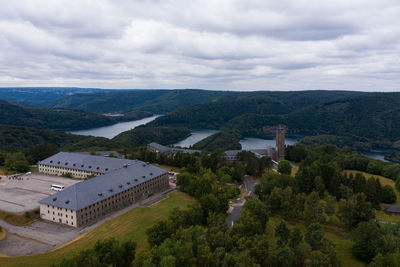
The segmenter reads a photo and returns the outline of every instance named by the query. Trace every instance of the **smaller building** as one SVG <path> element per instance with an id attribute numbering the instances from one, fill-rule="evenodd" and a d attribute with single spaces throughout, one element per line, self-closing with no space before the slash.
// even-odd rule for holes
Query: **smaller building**
<path id="1" fill-rule="evenodd" d="M 389 205 L 391 206 L 387 206 L 384 208 L 385 212 L 389 214 L 400 215 L 400 205 Z"/>
<path id="2" fill-rule="evenodd" d="M 228 160 L 233 161 L 237 160 L 237 154 L 243 151 L 247 151 L 251 152 L 258 158 L 260 158 L 264 156 L 269 156 L 268 151 L 267 149 L 253 149 L 251 150 L 229 150 L 225 151 L 225 158 Z"/>
<path id="3" fill-rule="evenodd" d="M 199 153 L 202 151 L 198 150 L 182 148 L 179 148 L 164 146 L 160 144 L 153 142 L 149 144 L 148 143 L 147 148 L 148 150 L 154 152 L 164 154 L 175 154 L 179 152 L 182 153 L 186 153 L 190 154 Z"/>

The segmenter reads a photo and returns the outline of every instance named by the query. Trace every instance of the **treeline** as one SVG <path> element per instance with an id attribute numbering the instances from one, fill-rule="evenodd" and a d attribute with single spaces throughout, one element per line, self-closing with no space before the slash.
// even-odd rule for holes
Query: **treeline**
<path id="1" fill-rule="evenodd" d="M 230 92 L 203 90 L 196 90 L 183 89 L 179 90 L 126 90 L 104 91 L 100 92 L 75 94 L 56 99 L 57 100 L 49 101 L 44 105 L 55 108 L 70 108 L 84 110 L 92 112 L 103 113 L 117 112 L 122 113 L 138 110 L 145 111 L 157 114 L 163 114 L 174 110 L 180 107 L 190 105 L 206 102 L 225 94 L 235 94 L 234 92 Z"/>
<path id="2" fill-rule="evenodd" d="M 224 132 L 220 132 L 212 135 L 198 142 L 192 146 L 195 149 L 203 150 L 212 152 L 220 150 L 220 151 L 231 150 L 240 150 L 241 146 L 239 142 L 240 138 L 240 135 L 232 133 Z"/>
<path id="3" fill-rule="evenodd" d="M 257 158 L 253 153 L 246 151 L 238 152 L 236 161 L 228 161 L 225 157 L 224 152 L 219 151 L 211 153 L 206 152 L 189 154 L 187 153 L 177 153 L 173 155 L 167 154 L 161 154 L 150 151 L 145 148 L 140 148 L 130 156 L 131 158 L 141 160 L 147 162 L 182 168 L 186 171 L 192 173 L 196 173 L 200 172 L 202 168 L 209 169 L 217 174 L 218 179 L 222 179 L 226 183 L 241 183 L 245 174 L 251 175 L 254 177 L 261 177 L 262 174 L 272 168 L 272 163 L 271 158 L 267 157 Z"/>
<path id="4" fill-rule="evenodd" d="M 132 241 L 127 241 L 123 243 L 120 243 L 113 238 L 102 241 L 97 241 L 94 248 L 83 250 L 71 259 L 63 259 L 60 264 L 56 265 L 52 264 L 53 267 L 57 266 L 62 267 L 95 266 L 108 266 L 129 267 L 134 259 L 136 250 L 136 243 Z"/>
<path id="5" fill-rule="evenodd" d="M 328 163 L 336 164 L 343 170 L 356 170 L 386 177 L 395 180 L 400 177 L 400 165 L 389 162 L 385 162 L 367 157 L 359 153 L 340 149 L 332 145 L 310 146 L 305 146 L 300 144 L 295 146 L 288 146 L 285 151 L 286 155 L 285 154 L 286 159 L 297 162 L 303 162 L 306 164 L 315 160 L 323 155 L 327 158 L 323 159 Z"/>
<path id="6" fill-rule="evenodd" d="M 173 143 L 183 139 L 190 135 L 190 130 L 185 127 L 157 127 L 141 126 L 131 130 L 123 132 L 118 135 L 111 140 L 126 147 L 135 147 L 144 146 L 152 142 L 163 144 L 163 145 Z"/>
<path id="7" fill-rule="evenodd" d="M 56 130 L 76 130 L 92 128 L 109 125 L 117 122 L 115 118 L 101 115 L 80 110 L 62 109 L 53 109 L 23 106 L 0 100 L 0 124 L 9 125 L 51 129 Z"/>

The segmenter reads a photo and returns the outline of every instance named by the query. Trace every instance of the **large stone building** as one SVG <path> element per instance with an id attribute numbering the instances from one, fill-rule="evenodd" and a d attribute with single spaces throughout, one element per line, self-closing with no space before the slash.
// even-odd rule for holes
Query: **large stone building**
<path id="1" fill-rule="evenodd" d="M 83 153 L 60 152 L 42 161 L 38 162 L 38 171 L 41 173 L 50 175 L 55 176 L 59 176 L 71 173 L 72 177 L 79 178 L 83 179 L 93 175 L 97 176 L 120 168 L 126 165 L 134 164 L 134 160 L 131 160 L 92 155 Z"/>
<path id="2" fill-rule="evenodd" d="M 139 161 L 129 161 L 131 162 L 101 175 L 75 184 L 40 201 L 40 215 L 42 219 L 75 227 L 84 226 L 94 222 L 100 219 L 111 212 L 122 208 L 147 198 L 157 193 L 167 190 L 169 186 L 168 174 L 166 170 L 162 169 L 150 164 Z M 96 162 L 86 162 L 94 167 Z"/>

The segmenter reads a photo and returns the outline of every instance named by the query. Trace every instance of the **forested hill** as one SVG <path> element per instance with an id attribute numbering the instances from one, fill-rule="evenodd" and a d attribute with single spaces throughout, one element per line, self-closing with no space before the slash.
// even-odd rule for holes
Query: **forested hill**
<path id="1" fill-rule="evenodd" d="M 44 102 L 49 101 L 69 95 L 81 93 L 91 93 L 101 91 L 105 91 L 101 89 L 83 88 L 63 87 L 0 87 L 0 99 L 16 102 L 29 104 L 31 105 L 42 106 Z"/>
<path id="2" fill-rule="evenodd" d="M 231 120 L 247 114 L 262 115 L 267 115 L 271 117 L 288 114 L 303 108 L 351 96 L 363 94 L 359 92 L 343 91 L 306 91 L 284 92 L 245 92 L 229 95 L 225 95 L 206 103 L 183 107 L 165 116 L 159 118 L 152 123 L 155 125 L 184 125 L 193 128 L 218 128 L 222 127 Z M 232 125 L 235 127 L 240 127 L 240 125 Z"/>
<path id="3" fill-rule="evenodd" d="M 0 151 L 16 151 L 20 150 L 29 149 L 35 146 L 40 145 L 54 144 L 57 147 L 62 147 L 66 145 L 72 144 L 77 142 L 88 138 L 89 137 L 70 134 L 68 133 L 52 131 L 53 130 L 42 129 L 27 127 L 18 126 L 0 125 Z"/>
<path id="4" fill-rule="evenodd" d="M 104 92 L 88 93 L 75 94 L 57 99 L 46 103 L 47 107 L 62 108 L 71 108 L 84 110 L 92 112 L 101 113 L 117 112 L 124 113 L 135 110 L 139 110 L 161 114 L 169 112 L 183 106 L 204 103 L 222 95 L 236 94 L 232 92 L 214 91 L 187 89 L 179 90 L 150 90 L 124 91 L 120 90 L 116 91 L 109 90 Z"/>
<path id="5" fill-rule="evenodd" d="M 296 92 L 292 93 L 274 92 L 275 96 L 271 94 L 256 93 L 242 94 L 235 96 L 222 97 L 217 101 L 181 108 L 156 120 L 151 124 L 160 126 L 164 125 L 184 126 L 194 128 L 218 128 L 239 133 L 243 136 L 260 136 L 270 132 L 270 127 L 281 123 L 288 126 L 289 133 L 312 135 L 327 134 L 346 136 L 353 138 L 358 141 L 368 142 L 381 146 L 389 146 L 400 138 L 400 93 L 366 93 L 344 92 L 310 92 Z"/>
<path id="6" fill-rule="evenodd" d="M 12 103 L 6 101 L 0 100 L 0 124 L 5 124 L 9 125 L 22 126 L 51 129 L 56 130 L 77 130 L 98 127 L 112 124 L 117 122 L 115 118 L 101 115 L 80 110 L 62 109 L 53 109 L 30 107 Z"/>

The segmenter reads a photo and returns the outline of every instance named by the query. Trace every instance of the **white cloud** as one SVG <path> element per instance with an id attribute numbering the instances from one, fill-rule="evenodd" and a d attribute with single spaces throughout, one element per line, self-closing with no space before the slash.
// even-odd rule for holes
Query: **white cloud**
<path id="1" fill-rule="evenodd" d="M 286 0 L 278 1 L 246 0 L 195 0 L 191 1 L 177 0 L 164 1 L 150 0 L 122 0 L 74 1 L 26 0 L 12 1 L 0 0 L 0 86 L 71 86 L 113 88 L 193 88 L 247 90 L 274 89 L 279 90 L 316 89 L 398 90 L 400 78 L 400 4 L 395 0 L 330 0 L 325 1 L 309 0 Z"/>

